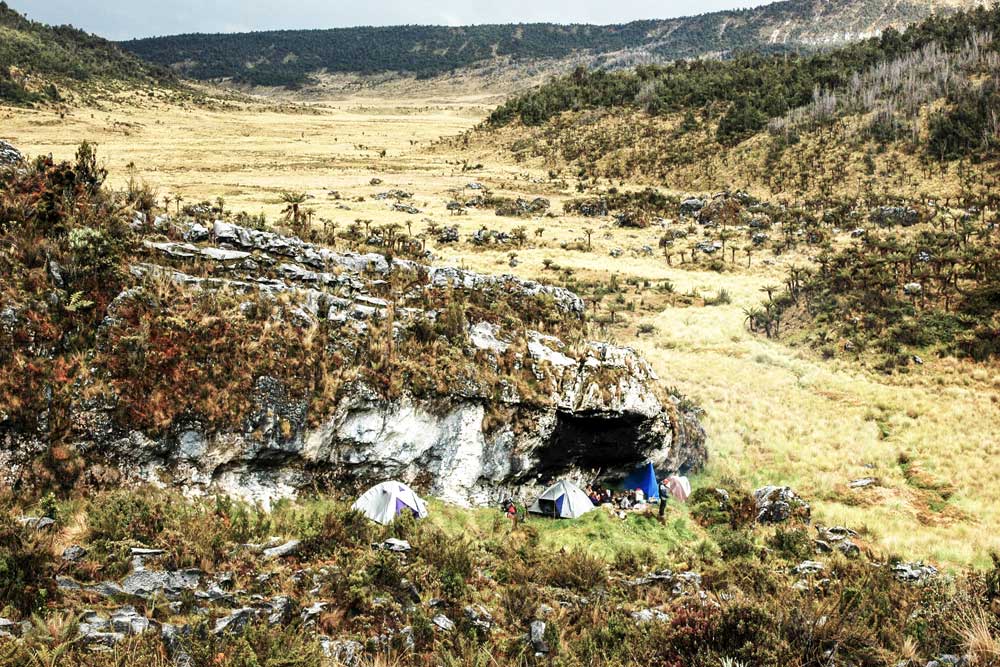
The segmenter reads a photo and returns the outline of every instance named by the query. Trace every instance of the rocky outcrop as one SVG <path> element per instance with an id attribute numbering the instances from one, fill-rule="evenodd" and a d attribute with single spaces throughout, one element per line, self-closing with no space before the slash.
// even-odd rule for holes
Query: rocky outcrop
<path id="1" fill-rule="evenodd" d="M 682 401 L 661 393 L 654 370 L 632 349 L 599 342 L 566 343 L 552 335 L 512 323 L 509 315 L 505 323 L 468 320 L 465 333 L 448 342 L 476 372 L 448 379 L 446 390 L 418 392 L 406 387 L 391 396 L 361 376 L 341 387 L 333 403 L 317 414 L 307 394 L 294 391 L 278 378 L 263 374 L 254 378 L 250 406 L 235 428 L 208 428 L 196 413 L 180 417 L 159 433 L 144 432 L 121 420 L 114 396 L 79 401 L 72 417 L 76 448 L 86 459 L 116 466 L 127 478 L 174 485 L 192 493 L 219 491 L 265 503 L 303 488 L 393 478 L 413 483 L 429 494 L 460 504 L 480 504 L 558 476 L 597 470 L 607 474 L 624 473 L 646 459 L 665 469 L 698 468 L 706 459 L 705 436 L 695 413 L 681 409 Z M 544 305 L 567 321 L 578 320 L 584 304 L 573 292 L 510 276 L 488 276 L 460 269 L 433 267 L 381 255 L 339 252 L 289 237 L 218 221 L 212 226 L 211 245 L 163 240 L 145 242 L 146 258 L 131 267 L 137 280 L 110 305 L 103 329 L 111 328 L 127 309 L 146 298 L 142 281 L 156 275 L 187 290 L 279 295 L 289 304 L 290 315 L 305 328 L 324 323 L 335 328 L 327 354 L 361 346 L 372 327 L 390 322 L 396 338 L 443 315 L 434 305 L 442 290 L 458 291 L 487 301 L 486 313 L 494 301 L 509 310 Z M 23 434 L 7 433 L 0 452 L 0 464 L 13 479 L 44 446 Z M 191 225 L 180 225 L 171 236 L 195 240 Z"/>
<path id="2" fill-rule="evenodd" d="M 0 140 L 0 167 L 15 165 L 19 164 L 24 161 L 22 154 L 13 146 L 7 142 Z"/>

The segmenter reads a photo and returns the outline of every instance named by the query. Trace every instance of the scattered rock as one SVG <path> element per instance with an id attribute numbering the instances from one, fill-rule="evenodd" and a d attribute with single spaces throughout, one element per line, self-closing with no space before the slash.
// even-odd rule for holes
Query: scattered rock
<path id="1" fill-rule="evenodd" d="M 7 639 L 21 635 L 21 627 L 18 623 L 6 618 L 0 618 L 0 638 Z"/>
<path id="2" fill-rule="evenodd" d="M 87 550 L 80 546 L 76 545 L 71 545 L 63 550 L 61 557 L 65 562 L 77 562 L 83 559 L 87 555 Z"/>
<path id="3" fill-rule="evenodd" d="M 362 663 L 364 648 L 361 643 L 353 640 L 335 640 L 323 642 L 321 638 L 324 653 L 335 661 L 335 663 L 344 667 L 359 667 Z"/>
<path id="4" fill-rule="evenodd" d="M 278 596 L 267 603 L 269 610 L 269 614 L 267 620 L 268 624 L 273 626 L 280 625 L 284 625 L 290 622 L 294 614 L 296 605 L 292 599 L 286 596 Z"/>
<path id="5" fill-rule="evenodd" d="M 215 635 L 228 634 L 234 634 L 242 632 L 256 617 L 256 611 L 252 608 L 241 608 L 224 617 L 217 620 L 212 631 Z"/>
<path id="6" fill-rule="evenodd" d="M 485 631 L 491 630 L 493 623 L 493 618 L 489 611 L 480 605 L 465 606 L 463 610 L 466 618 L 472 626 Z"/>
<path id="7" fill-rule="evenodd" d="M 442 630 L 449 632 L 455 630 L 455 623 L 442 614 L 439 614 L 433 617 L 432 622 L 433 624 Z"/>
<path id="8" fill-rule="evenodd" d="M 966 657 L 949 654 L 944 654 L 930 661 L 926 664 L 926 667 L 969 667 L 970 663 Z"/>
<path id="9" fill-rule="evenodd" d="M 549 653 L 550 647 L 544 638 L 546 627 L 546 622 L 539 620 L 535 620 L 530 624 L 529 637 L 529 642 L 536 655 L 543 655 Z"/>
<path id="10" fill-rule="evenodd" d="M 263 556 L 267 559 L 272 559 L 292 555 L 298 552 L 300 545 L 300 540 L 291 540 L 275 547 L 269 548 L 263 550 Z"/>
<path id="11" fill-rule="evenodd" d="M 905 206 L 881 206 L 872 211 L 870 215 L 871 222 L 883 227 L 889 227 L 894 225 L 911 226 L 919 222 L 920 218 L 919 212 L 912 208 Z"/>
<path id="12" fill-rule="evenodd" d="M 11 166 L 19 164 L 24 161 L 23 155 L 12 145 L 6 141 L 0 140 L 0 167 Z"/>
<path id="13" fill-rule="evenodd" d="M 303 625 L 314 625 L 326 608 L 328 603 L 324 602 L 316 602 L 305 608 L 304 607 L 301 613 L 301 617 Z"/>
<path id="14" fill-rule="evenodd" d="M 809 505 L 804 501 L 789 487 L 768 486 L 755 490 L 754 495 L 756 506 L 758 523 L 776 523 L 783 522 L 793 517 L 808 521 L 811 511 Z"/>
<path id="15" fill-rule="evenodd" d="M 706 203 L 703 199 L 695 198 L 687 198 L 680 202 L 679 209 L 679 213 L 682 217 L 687 216 L 692 216 L 698 213 L 704 207 Z"/>
<path id="16" fill-rule="evenodd" d="M 408 541 L 395 538 L 389 538 L 383 542 L 379 547 L 385 550 L 396 552 L 409 552 L 412 548 Z"/>
<path id="17" fill-rule="evenodd" d="M 655 622 L 669 622 L 671 616 L 657 609 L 650 608 L 631 613 L 631 618 L 639 625 Z"/>
<path id="18" fill-rule="evenodd" d="M 824 570 L 824 565 L 818 561 L 807 560 L 799 564 L 792 569 L 792 573 L 799 575 L 814 575 Z"/>
<path id="19" fill-rule="evenodd" d="M 150 629 L 152 622 L 147 618 L 139 614 L 133 606 L 124 606 L 112 613 L 110 617 L 110 625 L 113 631 L 127 635 L 138 635 L 143 633 Z"/>
<path id="20" fill-rule="evenodd" d="M 933 566 L 925 564 L 921 562 L 912 562 L 910 563 L 898 563 L 892 566 L 892 570 L 900 581 L 912 583 L 920 583 L 929 579 L 937 576 L 938 570 Z"/>
<path id="21" fill-rule="evenodd" d="M 190 243 L 197 243 L 209 240 L 210 233 L 209 230 L 199 223 L 194 222 L 183 232 L 182 236 L 184 240 Z"/>
<path id="22" fill-rule="evenodd" d="M 190 569 L 175 571 L 159 571 L 139 570 L 134 572 L 123 580 L 121 587 L 126 593 L 140 597 L 148 598 L 161 593 L 169 600 L 177 600 L 181 595 L 183 590 L 192 590 L 198 587 L 201 575 L 199 570 Z"/>
<path id="23" fill-rule="evenodd" d="M 17 520 L 20 524 L 32 529 L 39 531 L 49 528 L 55 524 L 55 520 L 49 517 L 42 517 L 22 516 Z"/>

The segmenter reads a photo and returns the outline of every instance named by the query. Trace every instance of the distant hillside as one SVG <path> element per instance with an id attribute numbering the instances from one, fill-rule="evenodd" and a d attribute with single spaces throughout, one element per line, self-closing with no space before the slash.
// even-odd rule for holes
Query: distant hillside
<path id="1" fill-rule="evenodd" d="M 826 189 L 844 186 L 847 169 L 872 169 L 870 160 L 862 161 L 853 151 L 885 153 L 890 146 L 912 161 L 992 160 L 1000 153 L 1000 124 L 996 112 L 1000 99 L 1000 6 L 989 10 L 980 7 L 968 12 L 928 19 L 903 33 L 888 30 L 881 36 L 822 53 L 784 56 L 745 54 L 729 60 L 699 60 L 613 72 L 579 70 L 510 99 L 491 114 L 488 125 L 509 130 L 498 135 L 520 159 L 536 158 L 573 164 L 592 177 L 643 177 L 682 188 L 708 190 L 733 184 L 811 192 L 823 178 Z M 815 160 L 841 156 L 843 164 L 824 173 Z M 897 171 L 903 167 L 902 158 L 889 165 Z M 800 163 L 787 163 L 795 155 Z"/>
<path id="2" fill-rule="evenodd" d="M 371 74 L 391 71 L 430 77 L 461 68 L 509 60 L 535 63 L 584 55 L 593 66 L 620 66 L 722 54 L 741 49 L 790 50 L 838 44 L 877 34 L 888 27 L 900 28 L 936 12 L 946 12 L 976 4 L 976 0 L 893 1 L 889 0 L 789 0 L 752 9 L 726 11 L 679 19 L 642 21 L 609 26 L 540 24 L 486 25 L 463 27 L 414 26 L 279 31 L 216 35 L 193 34 L 128 41 L 121 45 L 144 59 L 197 79 L 229 79 L 243 84 L 298 87 L 318 72 Z"/>
<path id="3" fill-rule="evenodd" d="M 45 98 L 58 99 L 60 87 L 98 80 L 112 80 L 138 83 L 155 81 L 160 83 L 176 81 L 176 76 L 169 70 L 145 63 L 112 42 L 69 26 L 54 27 L 29 20 L 0 1 L 0 100 L 17 103 L 30 102 Z"/>

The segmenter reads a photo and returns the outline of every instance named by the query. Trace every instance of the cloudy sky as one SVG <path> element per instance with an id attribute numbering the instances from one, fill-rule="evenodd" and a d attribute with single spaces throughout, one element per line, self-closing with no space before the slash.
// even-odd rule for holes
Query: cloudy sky
<path id="1" fill-rule="evenodd" d="M 114 39 L 194 32 L 231 32 L 287 28 L 320 28 L 365 25 L 431 24 L 462 25 L 466 24 L 550 21 L 564 23 L 616 23 L 637 19 L 664 18 L 764 4 L 767 0 L 599 0 L 165 0 L 7 0 L 8 5 L 36 20 L 51 24 L 68 24 Z"/>

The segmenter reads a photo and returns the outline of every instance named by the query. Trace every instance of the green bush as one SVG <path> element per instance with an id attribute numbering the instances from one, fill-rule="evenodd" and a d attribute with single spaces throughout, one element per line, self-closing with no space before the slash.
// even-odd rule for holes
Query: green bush
<path id="1" fill-rule="evenodd" d="M 814 552 L 814 543 L 808 531 L 803 527 L 787 529 L 780 526 L 768 540 L 768 545 L 784 558 L 791 560 L 801 560 L 809 558 Z"/>
<path id="2" fill-rule="evenodd" d="M 608 577 L 607 563 L 601 559 L 592 555 L 581 549 L 577 548 L 569 551 L 564 550 L 550 558 L 540 565 L 540 582 L 555 587 L 571 589 L 583 592 L 590 591 L 598 587 L 606 585 Z"/>
<path id="3" fill-rule="evenodd" d="M 17 522 L 7 510 L 0 514 L 0 600 L 24 614 L 29 614 L 37 610 L 47 601 L 51 599 L 54 592 L 53 565 L 50 540 L 47 536 Z"/>

